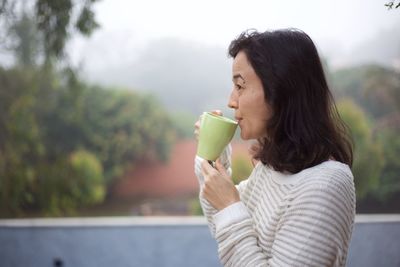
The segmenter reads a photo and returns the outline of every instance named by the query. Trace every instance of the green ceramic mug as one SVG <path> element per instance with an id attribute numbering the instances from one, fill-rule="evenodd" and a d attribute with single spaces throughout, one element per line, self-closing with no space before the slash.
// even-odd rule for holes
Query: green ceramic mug
<path id="1" fill-rule="evenodd" d="M 215 161 L 220 155 L 224 149 L 229 143 L 232 139 L 237 128 L 238 124 L 237 122 L 228 118 L 208 112 L 204 112 L 201 119 L 200 125 L 199 138 L 197 150 L 197 155 L 202 158 L 211 161 Z"/>

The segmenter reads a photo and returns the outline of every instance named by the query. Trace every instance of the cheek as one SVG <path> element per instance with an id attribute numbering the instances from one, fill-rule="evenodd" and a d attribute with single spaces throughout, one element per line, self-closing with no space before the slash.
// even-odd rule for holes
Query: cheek
<path id="1" fill-rule="evenodd" d="M 266 131 L 266 122 L 263 117 L 259 116 L 258 117 L 254 117 L 254 119 L 250 121 L 249 121 L 251 132 L 252 130 L 252 134 L 256 135 L 258 137 L 263 136 Z"/>
<path id="2" fill-rule="evenodd" d="M 249 122 L 251 122 L 251 128 L 253 132 L 254 135 L 258 138 L 266 135 L 266 132 L 267 122 L 270 116 L 269 108 L 268 107 L 263 98 L 259 98 L 253 102 L 252 105 L 253 115 L 253 119 Z"/>
<path id="3" fill-rule="evenodd" d="M 241 128 L 241 137 L 243 140 L 256 139 L 265 136 L 266 130 L 266 124 L 261 118 L 261 117 L 254 116 L 250 119 L 247 119 L 243 121 L 240 128 Z"/>

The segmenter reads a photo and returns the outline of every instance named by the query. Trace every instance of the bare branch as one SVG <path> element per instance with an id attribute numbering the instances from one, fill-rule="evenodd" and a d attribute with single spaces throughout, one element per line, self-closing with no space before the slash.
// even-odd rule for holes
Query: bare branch
<path id="1" fill-rule="evenodd" d="M 399 1 L 396 5 L 395 2 L 396 1 L 389 1 L 388 3 L 384 4 L 388 9 L 389 10 L 394 8 L 395 9 L 399 8 L 400 7 L 400 3 Z"/>

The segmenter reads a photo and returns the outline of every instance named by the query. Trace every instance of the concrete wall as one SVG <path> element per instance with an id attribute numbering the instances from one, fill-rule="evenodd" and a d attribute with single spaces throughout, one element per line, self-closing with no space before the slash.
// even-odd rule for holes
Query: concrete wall
<path id="1" fill-rule="evenodd" d="M 53 266 L 76 267 L 83 266 L 87 267 L 160 266 L 188 266 L 192 267 L 201 266 L 220 266 L 218 259 L 216 243 L 211 237 L 204 218 L 192 217 L 134 218 L 136 217 L 122 218 L 115 218 L 37 219 L 23 220 L 0 220 L 0 267 L 48 267 Z M 400 215 L 382 216 L 362 216 L 358 215 L 356 221 L 348 258 L 348 266 L 358 266 L 362 267 L 375 266 L 400 267 Z"/>

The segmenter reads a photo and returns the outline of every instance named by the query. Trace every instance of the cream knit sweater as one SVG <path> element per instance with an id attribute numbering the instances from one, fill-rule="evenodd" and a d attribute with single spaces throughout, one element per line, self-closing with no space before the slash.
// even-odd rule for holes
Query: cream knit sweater
<path id="1" fill-rule="evenodd" d="M 201 171 L 201 158 L 195 157 L 195 172 L 200 184 L 200 201 L 212 234 L 217 241 L 219 258 L 223 266 L 345 266 L 347 253 L 352 231 L 355 214 L 355 191 L 352 172 L 348 166 L 336 161 L 327 161 L 313 167 L 304 170 L 296 174 L 286 174 L 277 172 L 261 163 L 257 164 L 248 179 L 241 182 L 237 187 L 240 194 L 241 201 L 233 204 L 218 212 L 202 196 L 201 192 L 204 180 Z M 229 146 L 220 157 L 223 164 L 231 174 L 230 163 L 231 150 Z"/>

